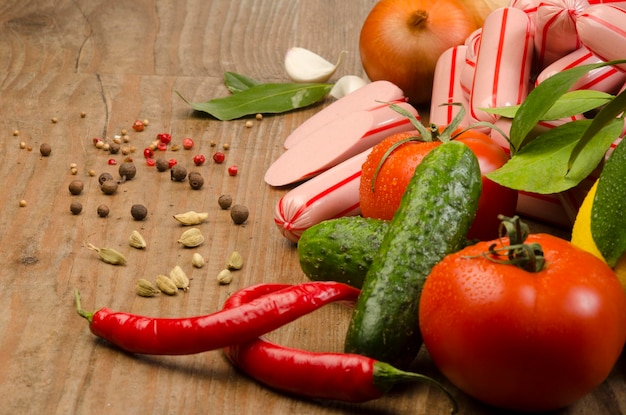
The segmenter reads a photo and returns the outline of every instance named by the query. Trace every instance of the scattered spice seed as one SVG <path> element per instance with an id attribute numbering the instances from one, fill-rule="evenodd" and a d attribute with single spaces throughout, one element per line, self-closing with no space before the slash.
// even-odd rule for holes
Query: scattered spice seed
<path id="1" fill-rule="evenodd" d="M 183 233 L 177 242 L 185 247 L 190 248 L 196 247 L 200 245 L 204 242 L 204 238 L 201 232 L 198 228 L 191 228 Z"/>
<path id="2" fill-rule="evenodd" d="M 154 167 L 156 164 L 156 162 L 154 158 L 146 158 L 145 160 L 147 165 L 150 167 Z"/>
<path id="3" fill-rule="evenodd" d="M 187 175 L 187 170 L 182 166 L 178 164 L 176 164 L 176 165 L 172 167 L 170 172 L 171 174 L 171 180 L 174 181 L 184 181 Z"/>
<path id="4" fill-rule="evenodd" d="M 113 176 L 109 173 L 107 172 L 103 172 L 105 173 L 101 173 L 98 178 L 99 184 L 101 185 L 108 180 L 114 180 Z"/>
<path id="5" fill-rule="evenodd" d="M 115 142 L 109 144 L 109 150 L 110 154 L 118 154 L 120 151 L 121 147 L 119 143 Z"/>
<path id="6" fill-rule="evenodd" d="M 231 271 L 227 269 L 223 269 L 223 270 L 219 272 L 217 276 L 217 280 L 219 284 L 226 285 L 231 283 L 233 279 L 233 276 Z"/>
<path id="7" fill-rule="evenodd" d="M 192 256 L 192 260 L 191 258 L 192 265 L 196 268 L 202 268 L 205 264 L 206 262 L 202 255 L 196 252 Z"/>
<path id="8" fill-rule="evenodd" d="M 168 166 L 170 169 L 178 163 L 176 159 L 172 158 L 168 160 Z"/>
<path id="9" fill-rule="evenodd" d="M 90 177 L 94 177 L 96 173 L 95 170 L 91 169 L 89 171 L 88 169 L 88 174 Z"/>
<path id="10" fill-rule="evenodd" d="M 263 119 L 263 115 L 261 113 L 257 113 L 255 117 L 257 119 L 255 120 L 261 121 Z"/>
<path id="11" fill-rule="evenodd" d="M 51 153 L 51 148 L 50 144 L 46 143 L 42 143 L 40 146 L 40 154 L 45 157 L 48 157 Z"/>
<path id="12" fill-rule="evenodd" d="M 22 207 L 26 207 L 27 205 L 27 204 L 26 200 L 23 199 L 19 201 L 19 206 Z"/>
<path id="13" fill-rule="evenodd" d="M 232 204 L 233 200 L 231 196 L 226 194 L 222 194 L 218 199 L 218 203 L 221 208 L 221 209 L 225 210 L 230 208 Z"/>
<path id="14" fill-rule="evenodd" d="M 224 143 L 223 146 L 222 146 L 224 150 L 229 150 L 230 148 L 230 144 L 226 143 Z"/>
<path id="15" fill-rule="evenodd" d="M 145 119 L 142 121 L 145 127 L 146 125 L 146 128 L 149 124 L 149 120 L 147 119 Z"/>
<path id="16" fill-rule="evenodd" d="M 110 195 L 116 193 L 118 188 L 118 184 L 116 180 L 107 179 L 104 183 L 103 182 L 100 186 L 101 191 L 105 194 Z"/>
<path id="17" fill-rule="evenodd" d="M 124 162 L 118 167 L 118 172 L 120 176 L 123 180 L 129 180 L 133 179 L 136 175 L 137 170 L 135 165 L 131 162 Z"/>
<path id="18" fill-rule="evenodd" d="M 70 212 L 75 215 L 77 215 L 81 213 L 83 208 L 82 204 L 79 202 L 75 201 L 70 204 Z"/>
<path id="19" fill-rule="evenodd" d="M 209 216 L 209 212 L 201 212 L 190 211 L 183 213 L 172 216 L 180 223 L 185 226 L 197 225 L 203 223 Z"/>
<path id="20" fill-rule="evenodd" d="M 211 147 L 215 147 L 216 146 L 216 142 L 214 140 L 210 140 L 210 143 L 209 143 Z"/>
<path id="21" fill-rule="evenodd" d="M 80 117 L 83 118 L 87 117 L 86 116 L 86 112 L 82 111 L 80 113 Z"/>
<path id="22" fill-rule="evenodd" d="M 151 282 L 142 278 L 137 281 L 135 289 L 136 293 L 140 296 L 145 297 L 152 297 L 160 293 L 160 290 L 154 286 Z"/>
<path id="23" fill-rule="evenodd" d="M 13 136 L 18 136 L 20 133 L 20 131 L 16 129 L 16 130 L 13 131 Z"/>
<path id="24" fill-rule="evenodd" d="M 157 275 L 156 280 L 156 285 L 160 291 L 168 295 L 172 296 L 178 294 L 178 289 L 173 281 L 168 277 L 164 275 Z"/>
<path id="25" fill-rule="evenodd" d="M 19 145 L 20 149 L 25 149 L 26 147 L 26 143 L 22 141 Z"/>
<path id="26" fill-rule="evenodd" d="M 69 192 L 73 195 L 78 195 L 83 192 L 84 187 L 84 183 L 80 180 L 74 180 L 69 184 L 68 189 L 69 187 Z"/>
<path id="27" fill-rule="evenodd" d="M 227 269 L 232 270 L 240 270 L 243 266 L 243 259 L 240 253 L 236 251 L 233 251 L 230 255 L 228 260 L 227 263 Z"/>
<path id="28" fill-rule="evenodd" d="M 171 144 L 170 146 L 170 150 L 173 151 L 178 151 L 179 149 L 179 145 L 177 144 Z"/>
<path id="29" fill-rule="evenodd" d="M 70 170 L 70 174 L 73 175 L 77 175 L 78 173 L 78 169 L 76 167 L 72 167 Z"/>
<path id="30" fill-rule="evenodd" d="M 188 181 L 190 186 L 193 190 L 198 190 L 202 188 L 204 183 L 204 179 L 200 173 L 196 172 L 191 172 L 188 177 Z"/>
<path id="31" fill-rule="evenodd" d="M 163 142 L 159 142 L 156 147 L 158 151 L 166 151 L 167 149 L 167 144 Z"/>
<path id="32" fill-rule="evenodd" d="M 162 143 L 166 144 L 166 145 L 170 143 L 172 139 L 171 135 L 168 133 L 161 133 L 157 134 L 157 139 Z"/>
<path id="33" fill-rule="evenodd" d="M 204 164 L 206 160 L 205 156 L 202 154 L 198 154 L 193 157 L 193 161 L 196 166 L 200 166 Z"/>
<path id="34" fill-rule="evenodd" d="M 253 121 L 249 120 L 247 120 L 245 124 L 245 127 L 248 128 L 252 128 L 254 124 L 253 125 Z"/>
<path id="35" fill-rule="evenodd" d="M 136 230 L 133 230 L 130 236 L 129 237 L 129 245 L 137 249 L 142 249 L 146 248 L 147 244 L 145 240 L 141 234 Z"/>
<path id="36" fill-rule="evenodd" d="M 239 225 L 245 223 L 248 218 L 249 214 L 249 211 L 247 207 L 243 205 L 242 205 L 237 204 L 232 207 L 230 213 L 231 218 L 235 224 Z"/>
<path id="37" fill-rule="evenodd" d="M 148 147 L 144 149 L 143 154 L 146 159 L 149 158 L 153 158 L 154 156 L 154 151 L 153 149 Z"/>
<path id="38" fill-rule="evenodd" d="M 225 160 L 225 154 L 219 151 L 213 154 L 213 158 L 214 162 L 220 164 L 224 162 Z"/>
<path id="39" fill-rule="evenodd" d="M 52 123 L 56 123 L 58 122 L 58 118 L 56 117 L 52 117 L 51 120 Z"/>
<path id="40" fill-rule="evenodd" d="M 132 127 L 136 132 L 140 132 L 144 130 L 145 124 L 145 123 L 140 120 L 136 120 L 133 124 Z"/>
<path id="41" fill-rule="evenodd" d="M 117 160 L 110 158 L 112 159 L 108 159 L 107 164 L 112 165 L 117 165 Z"/>
<path id="42" fill-rule="evenodd" d="M 109 207 L 106 205 L 102 204 L 97 207 L 97 212 L 98 216 L 103 218 L 108 216 L 109 214 Z"/>
<path id="43" fill-rule="evenodd" d="M 114 265 L 126 265 L 127 261 L 123 254 L 112 248 L 99 248 L 90 243 L 85 246 L 89 249 L 97 252 L 99 256 L 100 260 L 106 263 Z"/>
<path id="44" fill-rule="evenodd" d="M 185 150 L 189 150 L 193 148 L 194 146 L 194 140 L 191 138 L 187 137 L 182 140 L 182 145 Z"/>
<path id="45" fill-rule="evenodd" d="M 238 173 L 238 166 L 234 165 L 233 165 L 228 168 L 228 174 L 231 176 L 236 176 Z"/>
<path id="46" fill-rule="evenodd" d="M 185 291 L 189 290 L 190 281 L 187 275 L 179 265 L 177 265 L 170 271 L 169 278 L 175 283 L 176 287 Z"/>
<path id="47" fill-rule="evenodd" d="M 147 212 L 147 208 L 144 205 L 140 204 L 135 204 L 131 206 L 131 215 L 135 220 L 140 221 L 144 220 L 147 216 L 148 210 Z"/>
<path id="48" fill-rule="evenodd" d="M 170 168 L 169 163 L 165 158 L 164 158 L 161 157 L 156 159 L 156 164 L 155 164 L 157 171 L 162 172 L 166 171 Z"/>

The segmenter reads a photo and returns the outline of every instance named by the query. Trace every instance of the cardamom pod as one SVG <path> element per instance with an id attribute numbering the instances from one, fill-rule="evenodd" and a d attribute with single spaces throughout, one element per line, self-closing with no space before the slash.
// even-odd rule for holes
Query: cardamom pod
<path id="1" fill-rule="evenodd" d="M 206 262 L 202 255 L 196 252 L 192 256 L 192 261 L 191 259 L 192 265 L 196 268 L 202 268 L 205 264 Z"/>
<path id="2" fill-rule="evenodd" d="M 192 225 L 197 225 L 202 223 L 208 218 L 209 214 L 208 212 L 200 212 L 200 213 L 193 211 L 190 211 L 172 216 L 183 225 L 187 226 Z"/>
<path id="3" fill-rule="evenodd" d="M 176 265 L 170 272 L 169 277 L 174 283 L 176 287 L 184 291 L 188 291 L 189 287 L 190 281 L 186 274 L 180 266 Z"/>
<path id="4" fill-rule="evenodd" d="M 218 273 L 217 277 L 217 281 L 221 284 L 226 285 L 231 283 L 233 278 L 232 273 L 229 269 L 224 269 Z"/>
<path id="5" fill-rule="evenodd" d="M 129 238 L 129 244 L 130 246 L 138 249 L 142 249 L 146 247 L 147 245 L 145 240 L 141 234 L 136 230 L 133 230 Z"/>
<path id="6" fill-rule="evenodd" d="M 201 232 L 198 228 L 191 228 L 183 233 L 179 239 L 178 238 L 178 243 L 188 248 L 200 246 L 204 242 L 204 238 Z"/>
<path id="7" fill-rule="evenodd" d="M 147 297 L 151 297 L 161 292 L 148 280 L 142 278 L 137 281 L 136 286 L 136 293 L 140 296 Z"/>
<path id="8" fill-rule="evenodd" d="M 178 294 L 178 289 L 174 282 L 168 277 L 161 274 L 156 276 L 156 284 L 159 290 L 164 293 L 172 296 Z"/>
<path id="9" fill-rule="evenodd" d="M 243 259 L 241 255 L 236 251 L 235 251 L 230 254 L 227 264 L 227 268 L 231 270 L 239 270 L 242 268 L 243 264 Z"/>
<path id="10" fill-rule="evenodd" d="M 100 260 L 106 263 L 114 265 L 126 265 L 126 259 L 124 255 L 114 249 L 110 248 L 99 248 L 88 242 L 87 247 L 89 249 L 95 251 L 98 253 Z"/>

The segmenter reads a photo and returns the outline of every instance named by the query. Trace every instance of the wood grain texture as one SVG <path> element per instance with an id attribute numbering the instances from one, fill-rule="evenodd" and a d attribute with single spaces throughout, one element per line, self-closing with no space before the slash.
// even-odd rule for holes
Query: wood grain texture
<path id="1" fill-rule="evenodd" d="M 273 223 L 274 205 L 286 190 L 270 188 L 263 183 L 263 172 L 282 152 L 282 142 L 295 127 L 319 110 L 320 106 L 278 116 L 267 116 L 247 129 L 244 120 L 221 122 L 193 113 L 175 92 L 197 102 L 228 94 L 222 81 L 224 71 L 235 71 L 263 81 L 286 81 L 281 59 L 291 46 L 307 47 L 332 60 L 344 49 L 348 53 L 339 74 L 363 74 L 358 55 L 358 29 L 375 0 L 216 0 L 212 1 L 120 0 L 7 0 L 0 4 L 0 175 L 3 179 L 0 195 L 0 241 L 3 259 L 0 271 L 0 413 L 49 414 L 257 414 L 261 407 L 266 414 L 447 414 L 448 404 L 440 392 L 422 385 L 404 385 L 378 401 L 360 405 L 299 400 L 262 387 L 232 368 L 219 351 L 190 356 L 156 357 L 126 355 L 95 338 L 75 311 L 72 290 L 78 289 L 88 311 L 105 306 L 124 311 L 162 317 L 189 316 L 216 311 L 235 289 L 262 282 L 304 282 L 294 247 L 281 236 Z M 341 351 L 350 311 L 334 304 L 268 335 L 279 343 L 318 351 Z M 198 143 L 193 151 L 166 152 L 162 157 L 173 157 L 190 170 L 202 171 L 206 185 L 198 192 L 143 164 L 142 150 L 161 132 L 170 132 L 178 144 L 187 135 Z M 109 158 L 123 159 L 94 148 L 92 137 L 113 138 L 127 128 L 138 170 L 137 177 L 122 184 L 115 196 L 102 195 L 97 185 L 97 175 L 105 171 L 117 176 L 117 167 L 106 164 Z M 559 414 L 625 414 L 624 365 L 620 362 L 611 376 L 596 392 Z M 192 278 L 190 292 L 173 297 L 142 298 L 135 295 L 134 286 L 138 277 L 153 279 L 179 263 Z M 207 241 L 195 251 L 182 248 L 175 242 L 184 229 L 171 216 L 188 210 L 207 211 L 210 219 L 200 227 Z M 220 194 L 231 194 L 235 202 L 248 206 L 251 214 L 247 224 L 237 227 L 216 203 Z M 245 265 L 229 286 L 220 286 L 215 279 L 233 249 L 243 254 Z M 115 267 L 99 261 L 95 253 L 83 247 L 86 242 L 121 250 L 128 258 L 128 266 Z M 197 153 L 210 154 L 227 142 L 227 163 L 195 167 L 190 158 Z M 450 386 L 465 414 L 495 414 L 500 413 L 474 402 Z M 127 247 L 127 237 L 137 228 L 149 243 L 143 252 Z M 130 206 L 142 202 L 150 211 L 147 220 L 138 223 L 130 217 Z M 423 351 L 414 367 L 443 381 Z M 67 187 L 73 179 L 84 180 L 85 188 L 80 196 L 71 196 Z M 191 253 L 198 251 L 209 261 L 203 269 L 191 268 Z M 135 118 L 151 121 L 145 132 L 137 133 L 130 128 Z M 79 200 L 85 208 L 79 216 L 69 213 L 70 202 Z M 53 147 L 51 157 L 41 157 L 38 148 L 45 141 Z M 108 218 L 98 218 L 96 207 L 107 203 L 111 212 Z M 230 164 L 239 165 L 240 175 L 231 178 L 225 171 Z M 69 174 L 72 162 L 79 168 L 76 176 Z M 23 198 L 28 206 L 18 207 Z"/>

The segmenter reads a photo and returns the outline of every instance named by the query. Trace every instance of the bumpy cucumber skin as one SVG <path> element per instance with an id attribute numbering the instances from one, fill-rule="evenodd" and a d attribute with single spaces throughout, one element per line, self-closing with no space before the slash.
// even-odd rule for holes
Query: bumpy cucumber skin
<path id="1" fill-rule="evenodd" d="M 433 266 L 445 256 L 462 248 L 466 241 L 466 236 L 474 218 L 481 190 L 481 174 L 476 157 L 466 145 L 452 141 L 441 145 L 432 150 L 417 167 L 374 260 L 365 278 L 360 296 L 355 306 L 345 341 L 345 352 L 358 353 L 400 367 L 406 367 L 414 360 L 422 344 L 422 340 L 418 325 L 419 298 L 425 281 Z"/>
<path id="2" fill-rule="evenodd" d="M 359 216 L 353 216 L 326 220 L 309 228 L 303 232 L 298 242 L 297 250 L 301 268 L 307 277 L 314 281 L 339 281 L 360 289 L 367 272 L 381 244 L 383 237 L 389 226 L 389 222 L 371 218 L 366 218 Z"/>

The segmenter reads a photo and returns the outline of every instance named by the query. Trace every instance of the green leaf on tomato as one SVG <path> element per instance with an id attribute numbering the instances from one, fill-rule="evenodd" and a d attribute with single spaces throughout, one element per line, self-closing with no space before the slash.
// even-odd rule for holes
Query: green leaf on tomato
<path id="1" fill-rule="evenodd" d="M 556 101 L 552 106 L 541 118 L 541 120 L 556 120 L 566 118 L 593 110 L 610 102 L 615 96 L 601 91 L 585 90 L 576 90 L 567 92 Z M 492 108 L 480 108 L 485 112 L 494 114 L 513 119 L 516 115 L 520 105 L 513 105 L 511 106 Z"/>
<path id="2" fill-rule="evenodd" d="M 616 147 L 606 162 L 598 182 L 596 193 L 591 212 L 591 232 L 595 243 L 609 265 L 614 266 L 619 258 L 626 252 L 626 195 L 626 140 L 622 140 Z"/>
<path id="3" fill-rule="evenodd" d="M 330 91 L 332 84 L 320 83 L 265 83 L 254 85 L 242 91 L 225 97 L 213 99 L 202 103 L 191 103 L 181 96 L 194 110 L 207 113 L 222 121 L 231 120 L 258 113 L 269 114 L 282 113 L 314 104 L 324 98 Z"/>
<path id="4" fill-rule="evenodd" d="M 502 167 L 488 174 L 487 177 L 495 182 L 507 187 L 519 190 L 543 194 L 559 193 L 575 186 L 592 172 L 598 165 L 611 144 L 620 133 L 623 125 L 623 120 L 615 119 L 599 131 L 585 149 L 585 157 L 578 157 L 570 170 L 569 165 L 571 153 L 587 129 L 592 124 L 592 120 L 578 120 L 566 123 L 548 131 L 526 145 Z"/>

